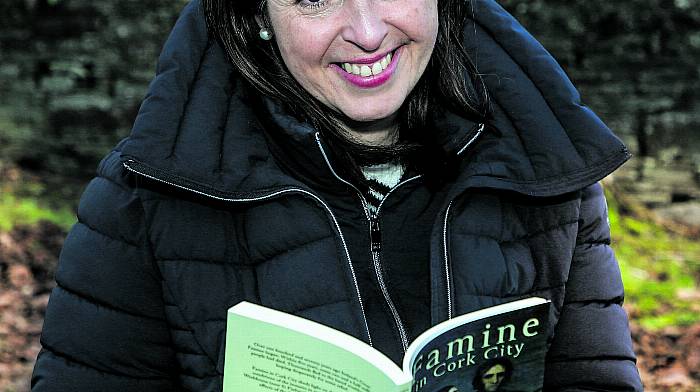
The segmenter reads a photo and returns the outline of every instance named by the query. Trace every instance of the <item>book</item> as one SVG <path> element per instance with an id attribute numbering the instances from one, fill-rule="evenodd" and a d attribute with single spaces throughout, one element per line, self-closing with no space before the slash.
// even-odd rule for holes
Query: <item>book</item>
<path id="1" fill-rule="evenodd" d="M 524 299 L 486 308 L 450 319 L 432 327 L 415 339 L 406 350 L 401 368 L 387 357 L 361 340 L 321 324 L 282 312 L 243 301 L 228 310 L 224 370 L 224 392 L 256 391 L 303 392 L 389 392 L 542 391 L 550 301 L 536 296 Z"/>

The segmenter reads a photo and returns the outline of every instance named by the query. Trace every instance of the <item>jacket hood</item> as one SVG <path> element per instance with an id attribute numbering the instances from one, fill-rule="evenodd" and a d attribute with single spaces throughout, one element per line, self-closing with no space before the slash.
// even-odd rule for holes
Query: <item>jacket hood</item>
<path id="1" fill-rule="evenodd" d="M 499 132 L 486 132 L 466 152 L 460 179 L 464 186 L 503 188 L 531 195 L 555 195 L 579 189 L 603 178 L 630 157 L 628 151 L 595 114 L 581 104 L 579 94 L 552 56 L 509 14 L 493 0 L 475 1 L 474 17 L 468 21 L 465 31 L 465 45 L 482 75 L 491 95 L 493 110 L 492 126 Z M 193 0 L 185 8 L 169 37 L 160 56 L 156 74 L 137 116 L 131 135 L 122 145 L 121 156 L 125 166 L 141 174 L 184 188 L 221 198 L 251 198 L 283 187 L 304 185 L 283 172 L 273 157 L 260 124 L 250 104 L 249 95 L 217 41 L 208 34 L 201 0 Z M 314 130 L 288 116 L 271 110 L 271 116 L 290 137 L 290 145 L 308 153 L 302 156 L 311 168 L 318 168 L 319 173 L 330 171 Z M 433 125 L 447 133 L 472 131 L 477 124 L 445 112 Z"/>

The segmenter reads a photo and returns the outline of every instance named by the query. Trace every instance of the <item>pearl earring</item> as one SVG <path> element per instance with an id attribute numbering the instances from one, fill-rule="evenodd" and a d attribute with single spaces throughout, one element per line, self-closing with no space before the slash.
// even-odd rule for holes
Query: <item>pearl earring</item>
<path id="1" fill-rule="evenodd" d="M 259 34 L 260 38 L 266 41 L 267 41 L 271 40 L 272 36 L 272 32 L 271 32 L 266 28 L 261 28 Z"/>

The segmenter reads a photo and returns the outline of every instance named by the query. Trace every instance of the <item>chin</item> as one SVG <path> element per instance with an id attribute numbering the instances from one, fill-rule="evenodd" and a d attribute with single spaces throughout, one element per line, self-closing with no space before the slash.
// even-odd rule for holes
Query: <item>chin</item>
<path id="1" fill-rule="evenodd" d="M 388 107 L 386 108 L 377 109 L 373 110 L 361 110 L 367 108 L 356 108 L 360 110 L 343 110 L 343 114 L 353 121 L 362 122 L 369 122 L 382 120 L 390 117 L 396 114 L 399 108 Z"/>

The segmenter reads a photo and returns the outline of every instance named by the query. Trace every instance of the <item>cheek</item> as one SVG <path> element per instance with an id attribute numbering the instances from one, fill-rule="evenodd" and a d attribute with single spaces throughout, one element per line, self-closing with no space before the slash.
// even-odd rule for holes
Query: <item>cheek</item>
<path id="1" fill-rule="evenodd" d="M 404 11 L 395 15 L 394 20 L 401 29 L 414 40 L 427 43 L 434 42 L 437 36 L 438 24 L 437 0 L 407 0 L 401 8 Z"/>
<path id="2" fill-rule="evenodd" d="M 422 17 L 423 17 L 422 22 L 425 27 L 424 28 L 425 33 L 429 38 L 430 40 L 435 41 L 437 36 L 439 24 L 437 5 L 433 2 L 429 2 L 429 10 L 424 10 Z"/>
<path id="3" fill-rule="evenodd" d="M 302 52 L 304 49 L 304 45 L 299 45 L 300 41 L 299 39 L 294 39 L 294 37 L 298 37 L 302 33 L 298 27 L 298 26 L 293 25 L 279 26 L 275 28 L 275 35 L 278 47 L 285 61 L 295 58 L 297 56 L 303 57 Z"/>
<path id="4" fill-rule="evenodd" d="M 284 31 L 284 35 L 278 34 L 276 30 L 277 40 L 277 44 L 284 61 L 288 68 L 295 74 L 307 72 L 311 71 L 313 68 L 323 64 L 324 55 L 327 47 L 324 43 L 324 30 L 305 27 L 303 23 L 295 23 Z"/>
<path id="5" fill-rule="evenodd" d="M 314 53 L 310 45 L 299 45 L 299 41 L 293 40 L 282 42 L 278 41 L 278 46 L 283 60 L 288 69 L 297 80 L 303 83 L 303 80 L 308 78 L 305 75 L 309 72 L 310 66 L 314 61 Z"/>

